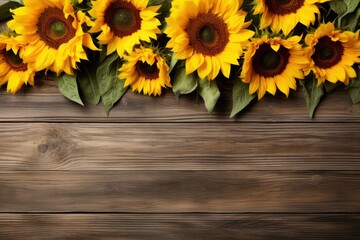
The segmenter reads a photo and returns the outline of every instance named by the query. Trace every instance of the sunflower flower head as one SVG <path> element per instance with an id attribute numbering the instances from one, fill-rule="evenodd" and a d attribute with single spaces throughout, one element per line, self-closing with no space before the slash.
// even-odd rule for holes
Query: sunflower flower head
<path id="1" fill-rule="evenodd" d="M 23 54 L 26 47 L 24 39 L 20 36 L 15 37 L 11 37 L 3 35 L 0 35 L 0 87 L 6 83 L 7 83 L 7 91 L 14 94 L 25 84 L 34 85 L 34 81 L 35 71 L 32 63 L 25 63 L 23 60 Z"/>
<path id="2" fill-rule="evenodd" d="M 124 56 L 125 62 L 119 70 L 120 73 L 118 77 L 120 79 L 124 79 L 125 81 L 124 87 L 131 86 L 133 92 L 143 93 L 145 95 L 152 95 L 157 96 L 162 94 L 162 88 L 171 87 L 170 78 L 168 73 L 169 67 L 164 58 L 158 53 L 154 49 L 141 46 L 141 47 L 133 49 L 135 50 L 129 54 Z"/>
<path id="3" fill-rule="evenodd" d="M 174 0 L 170 15 L 167 19 L 168 26 L 165 32 L 170 39 L 167 45 L 175 54 L 176 59 L 186 60 L 185 63 L 186 74 L 189 74 L 197 70 L 198 75 L 202 80 L 206 78 L 210 80 L 215 79 L 221 70 L 222 74 L 229 79 L 231 64 L 239 66 L 238 59 L 243 53 L 242 44 L 255 34 L 253 31 L 246 29 L 250 24 L 250 22 L 245 22 L 246 12 L 239 10 L 241 6 L 242 1 L 236 0 L 215 0 L 211 1 L 205 0 Z"/>
<path id="4" fill-rule="evenodd" d="M 340 81 L 347 85 L 349 84 L 351 78 L 356 78 L 357 75 L 352 66 L 357 63 L 360 63 L 360 40 L 359 36 L 360 30 L 356 31 L 355 33 L 350 31 L 343 31 L 337 30 L 331 22 L 326 23 L 328 24 L 321 24 L 313 34 L 308 34 L 305 39 L 305 41 L 308 47 L 305 48 L 305 56 L 309 59 L 310 63 L 309 67 L 305 69 L 305 74 L 307 75 L 312 71 L 318 79 L 318 84 L 324 83 L 327 80 L 333 83 Z"/>
<path id="5" fill-rule="evenodd" d="M 142 41 L 150 43 L 152 39 L 157 40 L 157 34 L 161 34 L 159 27 L 162 23 L 155 17 L 160 13 L 157 13 L 161 6 L 148 6 L 148 0 L 98 0 L 96 1 L 92 1 L 93 7 L 89 12 L 92 17 L 96 19 L 94 25 L 90 31 L 93 32 L 100 32 L 100 34 L 97 38 L 100 44 L 107 45 L 107 56 L 117 50 L 118 55 L 122 57 L 126 53 L 131 53 L 134 46 Z"/>
<path id="6" fill-rule="evenodd" d="M 254 14 L 261 14 L 260 25 L 260 29 L 264 29 L 270 26 L 271 30 L 275 32 L 279 32 L 282 31 L 286 37 L 295 27 L 299 22 L 307 27 L 311 24 L 314 24 L 316 19 L 316 13 L 320 18 L 320 12 L 317 3 L 322 3 L 330 0 L 255 0 L 255 5 Z"/>
<path id="7" fill-rule="evenodd" d="M 48 70 L 54 71 L 58 76 L 62 72 L 66 72 L 67 74 L 74 75 L 73 70 L 77 68 L 76 64 L 82 60 L 88 60 L 86 53 L 83 47 L 84 45 L 92 50 L 98 50 L 94 44 L 89 33 L 83 32 L 83 26 L 92 24 L 91 20 L 81 11 L 75 12 L 70 0 L 54 0 L 50 1 L 42 0 L 24 0 L 24 6 L 13 10 L 13 19 L 8 23 L 9 27 L 18 34 L 22 35 L 28 44 L 24 53 L 24 61 L 29 62 L 35 62 L 35 71 Z"/>
<path id="8" fill-rule="evenodd" d="M 296 90 L 297 86 L 296 79 L 304 79 L 304 75 L 302 69 L 308 66 L 308 61 L 304 55 L 304 52 L 299 42 L 302 38 L 298 36 L 293 36 L 287 39 L 277 37 L 269 38 L 266 34 L 260 38 L 252 38 L 247 47 L 244 57 L 244 63 L 240 77 L 244 83 L 249 83 L 249 93 L 252 94 L 257 93 L 259 101 L 267 92 L 274 95 L 278 89 L 287 96 L 289 95 L 290 89 Z"/>

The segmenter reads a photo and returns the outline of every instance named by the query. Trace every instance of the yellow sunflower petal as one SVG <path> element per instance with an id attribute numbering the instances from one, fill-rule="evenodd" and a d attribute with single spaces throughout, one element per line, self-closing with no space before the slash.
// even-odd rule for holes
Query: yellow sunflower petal
<path id="1" fill-rule="evenodd" d="M 33 85 L 35 73 L 36 73 L 33 67 L 34 63 L 32 62 L 24 62 L 21 56 L 21 54 L 27 46 L 23 44 L 21 37 L 14 37 L 0 36 L 0 51 L 2 47 L 3 48 L 0 52 L 0 87 L 6 83 L 7 83 L 7 92 L 14 94 L 19 91 L 21 87 L 25 84 L 29 83 Z M 6 51 L 2 42 L 6 42 L 11 48 Z"/>
<path id="2" fill-rule="evenodd" d="M 359 62 L 359 58 L 360 46 L 358 36 L 358 32 L 342 31 L 335 29 L 335 27 L 330 21 L 326 24 L 321 24 L 313 34 L 308 34 L 305 40 L 308 46 L 305 50 L 305 55 L 311 63 L 304 73 L 309 74 L 313 71 L 318 79 L 318 83 L 322 83 L 326 80 L 335 83 L 339 81 L 348 84 L 350 79 L 356 77 L 356 73 L 352 66 Z M 328 58 L 324 58 L 321 54 L 331 49 L 332 53 Z"/>
<path id="3" fill-rule="evenodd" d="M 249 93 L 251 94 L 257 92 L 259 101 L 267 92 L 275 96 L 277 88 L 287 96 L 289 95 L 291 89 L 296 90 L 296 79 L 303 79 L 304 75 L 302 71 L 304 68 L 308 67 L 309 63 L 308 59 L 304 57 L 304 52 L 299 43 L 300 39 L 292 37 L 285 39 L 279 37 L 269 38 L 266 35 L 260 38 L 252 38 L 248 45 L 244 56 L 244 60 L 240 77 L 244 83 L 249 83 Z M 264 59 L 269 59 L 265 61 Z"/>
<path id="4" fill-rule="evenodd" d="M 263 29 L 269 26 L 274 32 L 278 32 L 282 31 L 286 37 L 292 31 L 299 22 L 308 27 L 315 22 L 315 15 L 319 15 L 320 12 L 316 4 L 324 2 L 331 0 L 315 0 L 293 1 L 292 4 L 286 4 L 280 5 L 276 3 L 276 1 L 259 0 L 255 0 L 256 4 L 254 10 L 254 14 L 261 14 L 260 24 L 260 28 Z"/>
<path id="5" fill-rule="evenodd" d="M 23 57 L 25 62 L 34 62 L 35 71 L 46 70 L 51 70 L 58 74 L 63 71 L 68 72 L 72 72 L 76 65 L 81 60 L 88 60 L 83 47 L 86 46 L 93 50 L 97 50 L 89 34 L 84 32 L 82 26 L 91 23 L 90 19 L 83 13 L 79 12 L 75 15 L 75 11 L 70 1 L 52 0 L 54 1 L 34 0 L 25 0 L 23 6 L 13 10 L 13 19 L 9 24 L 24 40 L 27 44 Z M 52 24 L 49 31 L 49 22 Z M 64 64 L 59 64 L 60 60 Z"/>
<path id="6" fill-rule="evenodd" d="M 186 0 L 182 1 L 176 0 L 172 2 L 171 14 L 166 20 L 168 25 L 165 32 L 170 39 L 167 45 L 175 54 L 175 59 L 186 60 L 186 72 L 189 73 L 197 70 L 198 74 L 202 79 L 206 78 L 212 80 L 216 78 L 221 70 L 224 76 L 228 78 L 230 75 L 231 65 L 238 65 L 238 60 L 242 53 L 242 46 L 254 35 L 253 31 L 246 29 L 251 22 L 245 22 L 246 13 L 238 8 L 241 2 L 238 0 L 215 0 L 211 1 L 199 0 L 194 1 Z"/>
<path id="7" fill-rule="evenodd" d="M 194 54 L 194 55 L 186 60 L 185 68 L 186 70 L 186 74 L 189 74 L 193 72 L 199 68 L 203 63 L 205 59 L 203 55 L 199 54 Z"/>
<path id="8" fill-rule="evenodd" d="M 119 70 L 120 74 L 118 76 L 119 79 L 125 80 L 124 87 L 131 86 L 133 92 L 143 93 L 145 95 L 152 95 L 157 96 L 161 94 L 161 89 L 166 86 L 171 88 L 170 78 L 168 75 L 169 68 L 165 60 L 152 49 L 141 46 L 142 47 L 136 49 L 124 57 L 126 61 Z"/>
<path id="9" fill-rule="evenodd" d="M 92 1 L 93 8 L 89 12 L 92 17 L 96 19 L 93 26 L 89 32 L 100 32 L 98 39 L 100 44 L 108 45 L 107 56 L 115 51 L 122 57 L 127 53 L 130 53 L 135 45 L 140 43 L 140 40 L 150 43 L 152 39 L 157 40 L 157 34 L 161 34 L 159 27 L 162 23 L 155 17 L 160 14 L 157 12 L 162 5 L 152 6 L 148 6 L 148 0 L 126 0 L 122 1 L 103 0 Z M 120 18 L 117 11 L 122 9 L 127 9 L 133 13 L 129 15 L 128 14 L 125 20 L 121 14 Z M 134 24 L 127 26 L 128 22 L 132 22 Z M 119 46 L 120 42 L 122 46 Z"/>

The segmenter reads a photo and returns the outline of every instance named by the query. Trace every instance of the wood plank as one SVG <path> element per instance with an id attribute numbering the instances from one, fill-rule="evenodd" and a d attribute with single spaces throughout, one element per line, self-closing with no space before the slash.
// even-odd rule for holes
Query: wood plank
<path id="1" fill-rule="evenodd" d="M 28 123 L 24 124 L 16 123 L 2 123 L 0 129 L 0 170 L 11 170 L 360 170 L 360 125 L 356 123 L 341 124 L 337 123 L 313 123 L 309 124 L 283 123 L 269 124 L 263 123 L 193 124 L 159 124 L 113 124 L 90 124 L 76 123 L 66 124 Z"/>
<path id="2" fill-rule="evenodd" d="M 81 171 L 35 172 L 27 171 L 25 172 L 5 172 L 0 174 L 0 212 L 4 213 L 31 212 L 89 212 L 150 213 L 184 213 L 197 212 L 240 213 L 248 212 L 257 213 L 265 213 L 269 212 L 284 213 L 294 212 L 299 213 L 360 213 L 360 172 L 340 171 L 329 172 L 323 171 L 317 172 L 231 171 L 91 171 L 87 172 Z"/>
<path id="3" fill-rule="evenodd" d="M 340 239 L 344 240 L 349 239 L 358 240 L 360 235 L 360 215 L 321 215 L 317 214 L 297 215 L 280 214 L 276 215 L 252 214 L 168 214 L 164 215 L 154 214 L 138 214 L 134 215 L 122 214 L 105 215 L 101 214 L 53 214 L 33 215 L 1 214 L 0 219 L 0 239 L 7 239 L 90 239 L 125 239 L 129 240 L 138 239 L 147 239 L 168 240 L 187 239 L 198 240 L 203 239 L 210 240 L 215 239 L 219 240 L 250 239 L 256 240 L 269 239 Z"/>
<path id="4" fill-rule="evenodd" d="M 223 93 L 213 114 L 207 112 L 201 100 L 197 104 L 196 95 L 182 96 L 179 102 L 171 91 L 166 91 L 162 97 L 148 97 L 128 92 L 107 118 L 103 106 L 93 106 L 88 103 L 85 108 L 71 102 L 62 96 L 54 85 L 53 81 L 47 80 L 38 83 L 37 88 L 26 88 L 19 94 L 12 96 L 1 90 L 0 95 L 1 109 L 0 122 L 7 122 L 11 121 L 22 122 L 118 122 L 251 122 L 255 121 L 260 122 L 360 122 L 360 104 L 353 105 L 347 92 L 343 90 L 336 91 L 323 100 L 314 119 L 310 120 L 308 116 L 308 111 L 301 91 L 292 93 L 289 99 L 279 96 L 275 97 L 267 96 L 260 102 L 253 104 L 235 119 L 229 119 L 232 102 L 231 92 L 229 88 L 223 89 Z"/>

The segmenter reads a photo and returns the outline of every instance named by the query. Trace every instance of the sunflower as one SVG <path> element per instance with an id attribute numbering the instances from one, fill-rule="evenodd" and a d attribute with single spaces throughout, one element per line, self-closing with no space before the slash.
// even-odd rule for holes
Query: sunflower
<path id="1" fill-rule="evenodd" d="M 304 51 L 299 43 L 302 37 L 294 36 L 287 39 L 283 39 L 278 37 L 269 38 L 265 35 L 260 38 L 253 38 L 249 43 L 244 57 L 244 61 L 240 77 L 244 83 L 249 83 L 249 93 L 252 94 L 257 93 L 259 101 L 267 91 L 273 95 L 275 95 L 277 88 L 287 96 L 289 95 L 290 89 L 296 90 L 297 86 L 296 79 L 303 79 L 304 75 L 302 69 L 308 66 L 308 61 L 304 55 Z"/>
<path id="2" fill-rule="evenodd" d="M 308 47 L 305 48 L 306 56 L 310 62 L 309 68 L 305 69 L 305 74 L 307 75 L 312 71 L 313 71 L 318 80 L 319 85 L 327 80 L 333 83 L 340 81 L 347 85 L 349 84 L 351 78 L 356 78 L 356 73 L 352 66 L 356 63 L 360 63 L 360 45 L 359 30 L 356 32 L 344 31 L 336 30 L 333 24 L 330 21 L 329 23 L 320 25 L 314 34 L 308 34 L 305 39 L 305 41 Z"/>
<path id="3" fill-rule="evenodd" d="M 120 73 L 118 77 L 120 79 L 124 79 L 125 81 L 124 87 L 131 86 L 133 92 L 137 91 L 139 93 L 143 92 L 146 95 L 155 95 L 153 96 L 161 95 L 162 88 L 168 87 L 172 87 L 168 73 L 169 67 L 164 59 L 152 49 L 141 46 L 142 47 L 136 49 L 128 55 L 125 55 L 124 58 L 126 61 L 120 69 L 119 68 Z"/>
<path id="4" fill-rule="evenodd" d="M 25 44 L 21 36 L 15 37 L 11 37 L 0 35 L 0 87 L 6 83 L 7 83 L 7 91 L 14 94 L 25 84 L 34 85 L 34 80 L 35 72 L 33 68 L 32 64 L 24 63 L 21 56 L 22 56 L 25 48 Z"/>
<path id="5" fill-rule="evenodd" d="M 260 22 L 260 30 L 270 26 L 272 31 L 277 32 L 283 31 L 284 35 L 288 35 L 295 27 L 299 22 L 307 27 L 315 23 L 316 18 L 315 13 L 320 17 L 320 12 L 316 3 L 322 3 L 330 0 L 255 0 L 256 5 L 254 10 L 254 14 L 262 14 Z"/>
<path id="6" fill-rule="evenodd" d="M 134 45 L 138 44 L 142 41 L 150 43 L 152 39 L 157 40 L 157 34 L 161 34 L 159 27 L 162 23 L 155 17 L 160 13 L 157 13 L 161 6 L 153 6 L 147 7 L 148 3 L 148 0 L 99 0 L 95 1 L 92 1 L 93 7 L 89 12 L 91 16 L 95 18 L 96 20 L 93 27 L 91 28 L 90 32 L 101 32 L 97 38 L 100 44 L 107 44 L 107 56 L 116 50 L 121 58 L 126 52 L 128 53 L 132 52 Z"/>
<path id="7" fill-rule="evenodd" d="M 211 1 L 205 0 L 174 0 L 170 15 L 167 19 L 168 26 L 165 32 L 170 39 L 167 45 L 175 54 L 176 59 L 186 60 L 185 66 L 187 75 L 197 70 L 198 74 L 201 79 L 207 78 L 211 80 L 215 79 L 221 70 L 224 76 L 229 78 L 230 74 L 231 64 L 238 65 L 238 58 L 243 54 L 242 44 L 255 34 L 254 32 L 244 28 L 249 26 L 251 22 L 245 22 L 246 12 L 239 10 L 242 1 L 236 0 L 215 0 Z"/>
<path id="8" fill-rule="evenodd" d="M 54 0 L 50 1 L 42 0 L 24 0 L 24 6 L 16 9 L 12 10 L 14 19 L 8 23 L 9 27 L 14 30 L 19 34 L 23 35 L 25 39 L 29 44 L 24 52 L 24 60 L 28 62 L 35 62 L 35 70 L 38 71 L 45 69 L 55 71 L 58 75 L 63 71 L 70 75 L 74 75 L 73 69 L 76 69 L 76 65 L 81 59 L 88 60 L 86 53 L 83 47 L 83 45 L 93 50 L 98 50 L 94 44 L 89 33 L 85 33 L 83 30 L 84 25 L 92 25 L 91 20 L 81 11 L 75 12 L 69 0 Z"/>

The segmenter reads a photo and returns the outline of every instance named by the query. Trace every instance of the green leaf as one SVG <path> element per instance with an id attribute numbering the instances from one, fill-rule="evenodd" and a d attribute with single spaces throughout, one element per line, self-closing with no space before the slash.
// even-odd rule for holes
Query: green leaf
<path id="1" fill-rule="evenodd" d="M 245 83 L 243 83 L 239 77 L 235 81 L 233 88 L 233 106 L 231 114 L 230 118 L 231 117 L 232 118 L 250 104 L 251 101 L 256 98 L 256 94 L 250 94 L 249 91 L 249 85 Z"/>
<path id="2" fill-rule="evenodd" d="M 170 10 L 172 3 L 171 5 L 172 0 L 149 0 L 148 5 L 148 6 L 152 6 L 161 5 L 161 9 L 160 7 L 159 12 L 164 13 L 170 12 L 168 11 Z"/>
<path id="3" fill-rule="evenodd" d="M 354 0 L 333 0 L 330 2 L 330 6 L 332 10 L 338 14 L 338 28 L 347 26 L 348 25 L 347 21 L 343 22 L 343 18 L 347 15 L 354 12 L 359 4 L 359 2 Z M 353 21 L 356 21 L 354 18 Z"/>
<path id="4" fill-rule="evenodd" d="M 341 16 L 345 14 L 347 10 L 347 6 L 345 5 L 344 0 L 334 0 L 330 2 L 330 8 L 336 13 L 340 16 Z"/>
<path id="5" fill-rule="evenodd" d="M 342 18 L 342 20 L 341 24 L 344 30 L 345 29 L 350 31 L 354 31 L 353 32 L 357 30 L 360 20 L 360 7 L 358 7 L 356 11 L 351 13 L 352 14 L 348 14 Z"/>
<path id="6" fill-rule="evenodd" d="M 324 86 L 327 93 L 331 93 L 332 92 L 337 88 L 343 84 L 340 82 L 334 83 L 336 84 L 326 81 L 325 80 Z"/>
<path id="7" fill-rule="evenodd" d="M 349 13 L 354 12 L 359 4 L 359 1 L 353 0 L 344 0 L 342 1 L 346 4 L 347 8 L 347 12 L 345 13 Z"/>
<path id="8" fill-rule="evenodd" d="M 187 75 L 186 74 L 185 67 L 180 67 L 182 68 L 175 68 L 174 71 L 175 72 L 172 85 L 173 85 L 173 91 L 177 94 L 188 94 L 192 92 L 196 89 L 198 85 L 197 80 L 198 76 L 194 73 Z"/>
<path id="9" fill-rule="evenodd" d="M 82 93 L 83 93 L 86 100 L 95 105 L 97 105 L 100 101 L 100 91 L 99 86 L 96 75 L 96 65 L 94 64 L 86 64 L 82 63 L 80 67 L 80 71 L 77 77 L 78 82 Z"/>
<path id="10" fill-rule="evenodd" d="M 73 101 L 83 106 L 84 106 L 79 94 L 77 82 L 75 76 L 71 76 L 66 74 L 62 74 L 61 76 L 55 78 L 55 82 L 61 93 L 66 97 L 72 101 Z"/>
<path id="11" fill-rule="evenodd" d="M 126 92 L 128 88 L 124 88 L 124 81 L 119 79 L 114 80 L 116 81 L 112 81 L 113 86 L 112 87 L 110 90 L 105 93 L 102 97 L 102 101 L 104 105 L 107 114 L 108 116 L 115 103 L 117 102 L 121 99 Z"/>
<path id="12" fill-rule="evenodd" d="M 118 71 L 119 66 L 120 68 L 119 59 L 117 53 L 110 54 L 98 67 L 96 72 L 96 76 L 98 81 L 100 93 L 100 95 L 104 95 L 107 92 L 113 87 L 113 81 L 117 79 Z"/>
<path id="13" fill-rule="evenodd" d="M 21 6 L 22 5 L 18 2 L 14 1 L 10 1 L 6 3 L 1 5 L 0 8 L 0 22 L 2 22 L 12 18 L 12 13 L 11 15 L 10 9 L 15 9 Z"/>
<path id="14" fill-rule="evenodd" d="M 300 81 L 300 83 L 303 87 L 305 99 L 307 105 L 309 110 L 309 118 L 313 118 L 314 113 L 321 99 L 324 94 L 324 89 L 323 85 L 318 86 L 316 77 L 312 74 L 305 79 L 306 80 Z"/>
<path id="15" fill-rule="evenodd" d="M 21 4 L 19 5 L 24 5 L 24 1 L 22 0 L 10 0 L 10 2 L 15 2 Z"/>
<path id="16" fill-rule="evenodd" d="M 99 58 L 99 62 L 101 63 L 106 59 L 107 55 L 106 56 L 107 52 L 107 45 L 100 45 L 99 48 L 101 49 Z M 115 56 L 115 53 L 114 54 Z"/>
<path id="17" fill-rule="evenodd" d="M 205 103 L 206 109 L 207 107 L 208 112 L 212 112 L 220 96 L 220 92 L 217 85 L 216 80 L 217 79 L 210 81 L 206 78 L 203 80 L 199 78 L 198 79 L 198 86 L 197 90 L 200 95 L 203 99 Z"/>
<path id="18" fill-rule="evenodd" d="M 128 88 L 124 88 L 124 81 L 119 79 L 118 78 L 119 71 L 120 65 L 120 60 L 116 52 L 107 57 L 101 64 L 98 68 L 96 73 L 98 80 L 101 97 L 103 103 L 105 107 L 105 109 L 108 115 L 111 109 L 112 109 L 116 102 L 118 102 L 121 98 L 126 92 Z"/>
<path id="19" fill-rule="evenodd" d="M 161 22 L 161 26 L 159 27 L 162 32 L 167 28 L 167 23 L 165 20 L 170 14 L 170 9 L 172 4 L 172 0 L 149 0 L 148 6 L 154 6 L 161 5 L 160 9 L 157 11 L 160 13 L 157 17 L 160 21 Z"/>
<path id="20" fill-rule="evenodd" d="M 83 0 L 82 3 L 79 3 L 79 0 L 71 0 L 71 3 L 73 7 L 77 10 L 83 11 L 86 12 L 84 11 L 89 11 L 91 8 L 91 4 L 90 0 Z"/>
<path id="21" fill-rule="evenodd" d="M 175 59 L 172 55 L 171 61 L 169 66 L 169 70 L 168 73 L 170 74 L 175 67 L 178 62 L 178 59 Z"/>
<path id="22" fill-rule="evenodd" d="M 353 79 L 350 84 L 348 88 L 347 88 L 348 90 L 353 103 L 356 104 L 360 103 L 360 77 L 359 74 L 357 79 Z"/>

